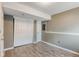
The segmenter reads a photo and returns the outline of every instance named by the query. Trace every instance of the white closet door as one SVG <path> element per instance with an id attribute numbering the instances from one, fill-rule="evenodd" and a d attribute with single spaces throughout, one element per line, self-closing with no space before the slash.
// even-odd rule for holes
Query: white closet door
<path id="1" fill-rule="evenodd" d="M 15 22 L 14 33 L 14 46 L 19 46 L 27 44 L 32 43 L 33 39 L 33 21 L 29 20 L 24 19 L 26 20 L 20 19 L 22 20 L 16 19 L 15 18 Z"/>

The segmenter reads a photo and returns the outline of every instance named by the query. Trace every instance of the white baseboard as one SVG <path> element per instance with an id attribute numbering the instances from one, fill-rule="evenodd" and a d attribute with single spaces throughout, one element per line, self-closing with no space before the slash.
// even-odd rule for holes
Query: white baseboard
<path id="1" fill-rule="evenodd" d="M 4 49 L 4 51 L 10 50 L 15 48 L 13 47 L 8 48 Z"/>
<path id="2" fill-rule="evenodd" d="M 56 47 L 69 52 L 75 54 L 79 55 L 79 53 L 68 49 L 58 46 L 54 44 L 43 41 L 42 42 L 54 47 Z"/>
<path id="3" fill-rule="evenodd" d="M 42 42 L 40 41 L 35 41 L 37 42 L 32 42 L 35 44 L 39 42 Z"/>
<path id="4" fill-rule="evenodd" d="M 12 47 L 4 49 L 4 51 L 5 51 L 13 49 L 15 49 L 13 48 L 18 46 L 13 46 L 15 47 Z M 42 42 L 40 41 L 36 42 L 32 42 L 35 44 L 39 42 Z M 30 44 L 32 44 L 31 42 Z M 26 45 L 25 43 L 24 45 Z M 23 46 L 23 45 L 22 44 L 22 46 Z"/>
<path id="5" fill-rule="evenodd" d="M 49 43 L 44 41 L 42 41 L 42 42 L 54 47 L 56 47 L 64 50 L 74 54 L 76 54 L 79 55 L 79 53 L 74 51 L 61 47 L 54 44 Z M 11 49 L 14 49 L 14 47 L 6 48 L 6 49 L 4 49 L 4 51 L 11 50 Z M 35 44 L 39 42 L 34 42 Z M 39 41 L 40 42 L 40 41 Z"/>

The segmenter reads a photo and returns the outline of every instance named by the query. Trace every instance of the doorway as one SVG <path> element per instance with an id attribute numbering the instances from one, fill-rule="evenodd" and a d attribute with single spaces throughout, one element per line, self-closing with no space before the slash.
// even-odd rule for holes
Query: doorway
<path id="1" fill-rule="evenodd" d="M 4 49 L 12 48 L 14 45 L 14 20 L 13 16 L 9 15 L 4 15 Z"/>

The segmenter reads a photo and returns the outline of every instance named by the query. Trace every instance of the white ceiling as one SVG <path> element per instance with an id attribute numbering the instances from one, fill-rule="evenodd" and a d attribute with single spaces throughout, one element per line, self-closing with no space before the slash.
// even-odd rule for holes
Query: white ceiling
<path id="1" fill-rule="evenodd" d="M 21 4 L 27 5 L 32 7 L 33 8 L 34 8 L 41 11 L 42 12 L 46 13 L 50 15 L 52 15 L 63 12 L 64 11 L 69 10 L 73 8 L 79 7 L 79 3 L 77 2 L 47 2 L 49 3 L 45 2 L 47 3 L 43 2 L 21 2 Z"/>
<path id="2" fill-rule="evenodd" d="M 16 10 L 15 10 L 8 8 L 4 8 L 4 13 L 10 15 L 14 16 L 15 17 L 19 17 L 24 19 L 33 20 L 39 20 L 44 21 L 46 19 L 39 17 L 29 14 Z"/>
<path id="3" fill-rule="evenodd" d="M 29 19 L 40 20 L 44 20 L 42 21 L 46 20 L 50 20 L 51 17 L 49 17 L 51 16 L 45 13 L 41 12 L 40 11 L 30 7 L 30 6 L 25 5 L 15 2 L 16 3 L 12 2 L 6 2 L 4 3 L 3 4 L 3 9 L 5 14 L 9 14 L 10 15 L 21 17 L 27 19 L 25 18 Z"/>
<path id="4" fill-rule="evenodd" d="M 40 11 L 42 13 L 46 15 L 51 16 L 51 15 L 57 14 L 57 13 L 60 13 L 71 9 L 79 7 L 79 3 L 78 2 L 47 2 L 45 3 L 45 2 L 18 2 L 18 3 L 7 3 L 8 2 L 4 3 L 4 12 L 5 14 L 9 14 L 14 16 L 18 16 L 23 18 L 28 18 L 28 19 L 37 19 L 37 20 L 40 20 L 41 19 L 41 20 L 46 20 L 47 16 L 45 16 L 45 18 L 42 17 L 38 17 L 37 15 L 39 14 L 39 16 L 42 16 L 42 14 L 40 14 L 38 12 L 36 12 L 36 16 L 31 14 L 25 13 L 26 10 L 28 12 L 30 10 L 30 13 L 32 13 L 32 12 L 35 13 L 35 12 L 32 11 L 35 9 L 35 10 Z M 10 8 L 6 8 L 6 6 L 10 6 L 11 7 L 11 9 Z M 27 6 L 32 8 L 31 9 L 27 8 Z M 11 7 L 11 5 L 14 7 Z M 19 7 L 17 5 L 20 5 Z M 22 10 L 21 12 L 20 10 Z M 18 4 L 16 5 L 16 4 Z M 19 9 L 21 9 L 19 10 Z M 7 4 L 6 3 L 7 3 Z M 8 5 L 7 5 L 8 4 Z M 12 5 L 13 4 L 13 5 Z M 20 7 L 20 8 L 19 7 Z M 19 9 L 18 9 L 19 8 Z M 14 9 L 14 10 L 13 9 Z M 48 19 L 47 20 L 48 20 Z"/>

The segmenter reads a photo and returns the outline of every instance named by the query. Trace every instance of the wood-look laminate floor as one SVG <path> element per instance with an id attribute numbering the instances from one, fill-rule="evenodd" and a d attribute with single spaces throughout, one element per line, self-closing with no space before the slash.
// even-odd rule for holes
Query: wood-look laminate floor
<path id="1" fill-rule="evenodd" d="M 42 42 L 40 42 L 36 44 L 32 44 L 28 45 L 15 48 L 11 50 L 6 51 L 5 53 L 5 57 L 78 57 L 79 55 L 74 54 L 67 51 L 65 51 L 61 49 L 54 47 L 48 45 Z"/>

